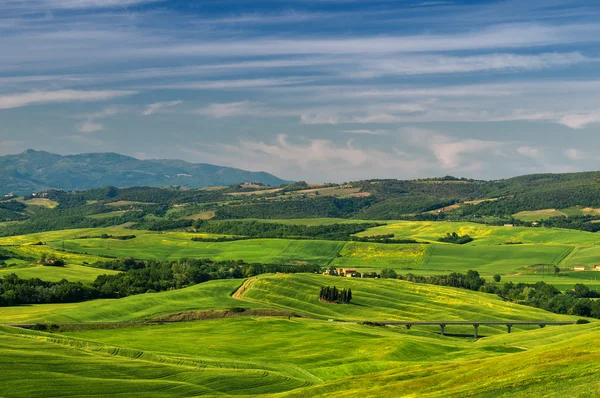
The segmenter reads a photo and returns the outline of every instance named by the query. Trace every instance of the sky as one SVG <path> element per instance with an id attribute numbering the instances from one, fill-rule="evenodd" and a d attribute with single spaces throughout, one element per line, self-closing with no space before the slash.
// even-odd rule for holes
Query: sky
<path id="1" fill-rule="evenodd" d="M 600 126 L 600 5 L 595 0 L 412 0 L 194 0 L 0 0 L 0 155 L 17 153 L 30 148 L 64 154 L 95 152 L 117 152 L 142 159 L 173 158 L 272 173 L 282 178 L 312 182 L 340 182 L 374 178 L 416 178 L 448 175 L 482 179 L 494 179 L 534 173 L 599 170 Z"/>

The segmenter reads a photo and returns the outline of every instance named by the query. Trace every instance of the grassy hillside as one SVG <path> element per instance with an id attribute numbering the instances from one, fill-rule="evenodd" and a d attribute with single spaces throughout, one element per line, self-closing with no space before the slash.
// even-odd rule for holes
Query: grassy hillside
<path id="1" fill-rule="evenodd" d="M 219 261 L 232 260 L 243 260 L 247 262 L 278 263 L 305 262 L 326 265 L 335 257 L 345 242 L 309 240 L 269 239 L 257 239 L 228 242 L 195 242 L 190 239 L 195 236 L 208 236 L 203 234 L 168 233 L 159 234 L 144 234 L 134 239 L 122 241 L 118 240 L 96 239 L 81 239 L 50 242 L 50 246 L 58 249 L 64 246 L 65 250 L 96 255 L 105 255 L 117 257 L 133 257 L 143 259 L 178 259 L 187 257 L 202 258 L 208 258 Z"/>
<path id="2" fill-rule="evenodd" d="M 412 238 L 426 241 L 435 242 L 449 232 L 456 232 L 460 235 L 469 235 L 475 240 L 468 245 L 493 245 L 504 244 L 508 242 L 520 242 L 524 244 L 554 244 L 558 243 L 566 245 L 593 245 L 598 238 L 597 234 L 588 232 L 562 229 L 491 226 L 466 222 L 396 221 L 383 226 L 372 228 L 356 235 L 364 236 L 394 234 L 394 238 L 401 239 Z"/>
<path id="3" fill-rule="evenodd" d="M 280 274 L 267 277 L 261 277 L 250 280 L 241 298 L 246 301 L 277 308 L 282 308 L 316 317 L 349 320 L 383 321 L 388 320 L 501 320 L 570 319 L 573 317 L 552 314 L 534 308 L 508 303 L 493 295 L 439 286 L 418 284 L 395 280 L 373 280 L 342 278 L 303 274 L 289 275 Z M 320 287 L 334 285 L 340 288 L 351 288 L 353 294 L 352 305 L 334 305 L 317 301 Z M 471 332 L 471 327 L 457 327 L 456 332 Z"/>
<path id="4" fill-rule="evenodd" d="M 301 274 L 295 275 L 269 275 L 248 280 L 235 299 L 229 296 L 240 284 L 241 280 L 225 280 L 209 282 L 185 289 L 113 300 L 105 300 L 69 305 L 43 305 L 1 310 L 0 321 L 10 322 L 115 321 L 141 319 L 176 311 L 225 308 L 236 306 L 282 308 L 325 319 L 246 317 L 117 329 L 75 331 L 61 334 L 49 334 L 0 326 L 0 396 L 40 395 L 53 396 L 62 391 L 74 391 L 86 395 L 169 396 L 224 395 L 343 396 L 513 396 L 565 394 L 582 396 L 600 387 L 594 375 L 600 370 L 600 351 L 595 343 L 599 330 L 598 322 L 587 325 L 515 328 L 510 335 L 502 328 L 480 328 L 480 340 L 472 340 L 472 327 L 450 326 L 446 330 L 449 335 L 440 336 L 436 327 L 391 328 L 366 326 L 354 323 L 330 322 L 325 318 L 364 319 L 467 319 L 494 320 L 575 319 L 505 302 L 494 296 L 462 290 L 391 280 L 358 280 Z M 350 305 L 325 304 L 317 301 L 319 287 L 328 284 L 352 288 L 355 297 Z"/>
<path id="5" fill-rule="evenodd" d="M 36 278 L 46 281 L 56 282 L 65 279 L 71 282 L 81 282 L 87 284 L 91 284 L 99 275 L 114 274 L 118 272 L 116 271 L 87 267 L 73 264 L 69 264 L 63 267 L 52 267 L 26 263 L 11 265 L 6 268 L 0 269 L 0 277 L 9 274 L 15 274 L 23 279 Z"/>
<path id="6" fill-rule="evenodd" d="M 157 293 L 149 293 L 118 299 L 108 299 L 66 304 L 48 304 L 11 307 L 0 307 L 0 323 L 71 322 L 121 322 L 148 319 L 161 315 L 185 311 L 203 309 L 222 309 L 234 307 L 262 307 L 258 304 L 242 302 L 229 297 L 241 284 L 243 280 L 216 280 L 193 286 L 188 288 Z"/>

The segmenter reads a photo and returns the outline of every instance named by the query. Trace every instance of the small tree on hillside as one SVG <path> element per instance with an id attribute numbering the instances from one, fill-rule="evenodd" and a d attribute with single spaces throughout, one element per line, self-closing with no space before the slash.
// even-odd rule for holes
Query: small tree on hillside
<path id="1" fill-rule="evenodd" d="M 494 281 L 497 282 L 497 283 L 501 281 L 501 276 L 499 274 L 495 274 L 493 277 Z"/>

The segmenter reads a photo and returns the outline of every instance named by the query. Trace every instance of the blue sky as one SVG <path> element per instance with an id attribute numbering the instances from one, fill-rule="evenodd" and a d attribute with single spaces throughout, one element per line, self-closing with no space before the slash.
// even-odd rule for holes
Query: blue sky
<path id="1" fill-rule="evenodd" d="M 284 178 L 317 182 L 338 182 L 368 178 L 409 178 L 448 175 L 490 179 L 537 172 L 565 172 L 600 169 L 596 148 L 600 148 L 600 6 L 594 1 L 575 0 L 435 1 L 337 0 L 256 1 L 236 0 L 167 1 L 155 0 L 0 0 L 0 154 L 17 153 L 30 147 L 63 154 L 112 151 L 143 158 L 176 158 L 270 172 Z"/>

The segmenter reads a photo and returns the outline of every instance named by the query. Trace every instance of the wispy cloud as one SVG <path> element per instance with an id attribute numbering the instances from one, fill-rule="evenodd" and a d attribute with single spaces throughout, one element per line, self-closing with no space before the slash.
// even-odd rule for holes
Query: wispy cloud
<path id="1" fill-rule="evenodd" d="M 165 0 L 34 0 L 27 6 L 31 7 L 35 7 L 53 9 L 93 9 L 106 8 L 125 7 L 149 3 L 155 3 Z"/>
<path id="2" fill-rule="evenodd" d="M 414 75 L 460 73 L 505 70 L 535 70 L 560 66 L 572 65 L 585 62 L 596 61 L 578 53 L 548 53 L 536 55 L 504 54 L 488 54 L 473 56 L 451 56 L 445 55 L 407 56 L 396 58 L 383 58 L 375 60 L 366 60 L 357 65 L 357 71 L 348 73 L 352 77 L 363 77 L 367 78 L 394 75 Z"/>
<path id="3" fill-rule="evenodd" d="M 183 103 L 183 101 L 179 100 L 175 101 L 173 101 L 159 102 L 148 105 L 147 107 L 142 114 L 144 116 L 149 116 L 163 109 L 168 108 L 174 107 Z"/>
<path id="4" fill-rule="evenodd" d="M 75 126 L 78 131 L 85 134 L 100 131 L 104 129 L 104 125 L 98 122 L 98 119 L 103 119 L 107 118 L 126 112 L 128 108 L 121 106 L 109 106 L 99 111 L 90 113 L 89 113 L 78 116 L 80 118 L 86 119 L 85 121 Z"/>
<path id="5" fill-rule="evenodd" d="M 580 129 L 585 127 L 591 124 L 596 124 L 600 123 L 600 112 L 592 112 L 590 113 L 574 113 L 565 115 L 559 119 L 559 123 L 564 125 L 573 129 Z"/>
<path id="6" fill-rule="evenodd" d="M 537 24 L 513 24 L 493 27 L 472 32 L 441 35 L 423 35 L 376 37 L 293 39 L 286 40 L 276 39 L 261 39 L 238 41 L 216 41 L 211 43 L 178 45 L 165 47 L 159 47 L 136 50 L 136 54 L 142 56 L 161 54 L 196 56 L 251 56 L 310 54 L 373 54 L 416 53 L 449 51 L 523 48 L 571 43 L 596 42 L 600 28 L 597 24 L 577 24 L 556 26 Z"/>
<path id="7" fill-rule="evenodd" d="M 104 128 L 102 124 L 89 121 L 86 121 L 77 126 L 78 131 L 82 133 L 91 133 L 103 130 L 103 128 Z"/>
<path id="8" fill-rule="evenodd" d="M 0 95 L 0 109 L 9 109 L 22 107 L 30 105 L 34 105 L 50 103 L 59 103 L 79 101 L 103 101 L 124 96 L 136 94 L 136 91 L 121 91 L 113 90 L 91 91 L 61 90 L 59 91 L 44 91 L 4 95 Z"/>
<path id="9" fill-rule="evenodd" d="M 203 108 L 197 110 L 197 114 L 218 119 L 223 118 L 245 116 L 251 116 L 259 114 L 262 108 L 262 104 L 249 101 L 239 101 L 241 102 L 225 103 L 215 103 Z"/>
<path id="10" fill-rule="evenodd" d="M 390 131 L 386 130 L 380 130 L 359 129 L 357 130 L 343 130 L 342 132 L 344 133 L 362 135 L 388 135 Z"/>

